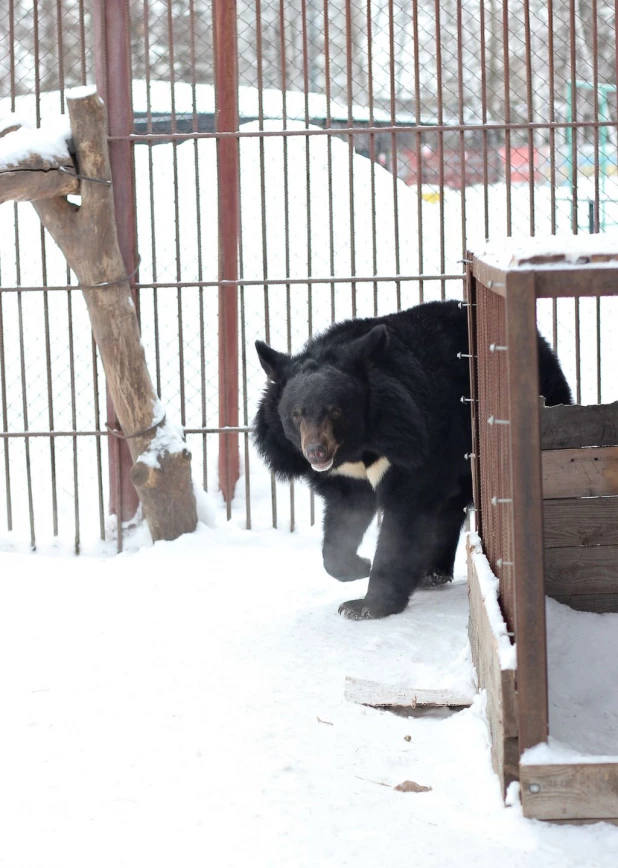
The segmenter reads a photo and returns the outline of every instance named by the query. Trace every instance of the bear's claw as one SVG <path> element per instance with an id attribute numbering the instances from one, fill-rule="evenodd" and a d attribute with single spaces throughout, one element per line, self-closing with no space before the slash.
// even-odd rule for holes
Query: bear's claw
<path id="1" fill-rule="evenodd" d="M 338 611 L 340 615 L 351 620 L 357 620 L 380 619 L 393 614 L 397 614 L 405 609 L 406 603 L 402 605 L 396 605 L 390 604 L 384 601 L 370 601 L 366 599 L 361 599 L 348 601 L 341 604 Z"/>
<path id="2" fill-rule="evenodd" d="M 437 572 L 433 572 L 426 576 L 421 582 L 420 587 L 429 588 L 445 585 L 453 581 L 453 576 L 446 574 Z"/>

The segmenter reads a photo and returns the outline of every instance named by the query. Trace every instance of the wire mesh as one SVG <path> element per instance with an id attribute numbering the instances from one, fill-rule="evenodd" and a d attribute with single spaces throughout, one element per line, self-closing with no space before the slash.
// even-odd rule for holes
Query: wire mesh
<path id="1" fill-rule="evenodd" d="M 310 335 L 345 317 L 379 315 L 426 300 L 462 296 L 463 253 L 476 239 L 502 235 L 602 231 L 618 222 L 617 174 L 615 8 L 609 0 L 474 0 L 235 0 L 127 0 L 126 43 L 131 63 L 135 194 L 140 268 L 137 284 L 142 335 L 153 380 L 172 417 L 185 426 L 196 480 L 216 496 L 221 478 L 233 477 L 234 438 L 239 436 L 241 478 L 226 513 L 248 526 L 294 526 L 316 520 L 316 506 L 303 486 L 289 487 L 268 478 L 250 447 L 248 432 L 264 379 L 251 344 L 260 337 L 281 350 L 297 350 Z M 95 532 L 104 536 L 109 485 L 107 437 L 100 434 L 105 385 L 80 296 L 71 292 L 64 262 L 25 204 L 0 208 L 0 398 L 4 492 L 0 498 L 0 526 L 31 543 L 70 536 L 75 546 Z M 93 80 L 92 2 L 73 0 L 9 0 L 0 13 L 0 113 L 17 109 L 39 123 L 64 108 L 65 88 Z M 616 336 L 608 300 L 539 305 L 542 330 L 569 357 L 567 375 L 581 400 L 608 400 L 609 380 L 601 363 L 601 344 Z M 219 212 L 223 177 L 238 177 L 239 224 L 222 228 Z M 220 364 L 219 301 L 227 288 L 237 345 Z M 238 100 L 238 128 L 221 130 L 221 81 Z M 235 43 L 218 53 L 216 17 L 235 10 Z M 237 250 L 237 274 L 220 273 L 221 243 Z M 238 410 L 224 433 L 221 401 Z M 581 361 L 597 354 L 596 380 Z M 12 436 L 28 431 L 48 437 Z M 220 147 L 232 138 L 237 148 Z M 237 151 L 238 170 L 229 164 Z"/>

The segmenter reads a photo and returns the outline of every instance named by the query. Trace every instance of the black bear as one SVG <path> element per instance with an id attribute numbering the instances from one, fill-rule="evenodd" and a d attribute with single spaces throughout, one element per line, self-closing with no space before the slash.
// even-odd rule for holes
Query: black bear
<path id="1" fill-rule="evenodd" d="M 471 452 L 471 422 L 469 406 L 460 400 L 469 393 L 469 366 L 457 356 L 468 351 L 467 315 L 455 301 L 429 302 L 393 315 L 341 322 L 313 339 L 295 356 L 278 352 L 261 341 L 255 342 L 260 361 L 269 379 L 254 422 L 254 441 L 269 467 L 282 479 L 304 478 L 325 501 L 323 547 L 325 571 L 342 582 L 370 576 L 366 598 L 342 603 L 339 613 L 351 619 L 380 618 L 403 611 L 413 590 L 423 582 L 438 584 L 450 580 L 465 509 L 472 499 L 471 470 L 465 454 Z M 539 335 L 540 387 L 548 405 L 571 403 L 570 389 L 549 344 Z M 357 549 L 377 509 L 384 512 L 373 564 L 357 555 Z"/>

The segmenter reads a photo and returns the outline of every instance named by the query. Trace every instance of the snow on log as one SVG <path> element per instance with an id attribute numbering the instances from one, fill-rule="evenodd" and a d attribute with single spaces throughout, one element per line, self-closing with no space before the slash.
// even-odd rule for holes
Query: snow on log
<path id="1" fill-rule="evenodd" d="M 79 191 L 79 180 L 75 175 L 75 167 L 69 151 L 70 129 L 64 118 L 59 122 L 40 128 L 29 128 L 15 114 L 0 120 L 0 203 L 10 200 L 27 201 L 64 196 Z"/>

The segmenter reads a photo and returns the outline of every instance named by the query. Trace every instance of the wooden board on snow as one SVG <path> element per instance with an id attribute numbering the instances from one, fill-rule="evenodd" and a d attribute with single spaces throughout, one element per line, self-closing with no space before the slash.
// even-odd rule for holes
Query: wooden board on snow
<path id="1" fill-rule="evenodd" d="M 345 683 L 345 698 L 350 701 L 374 707 L 394 707 L 417 708 L 443 707 L 462 708 L 470 706 L 474 698 L 472 694 L 464 694 L 449 690 L 428 690 L 385 685 L 381 683 L 346 676 Z"/>

